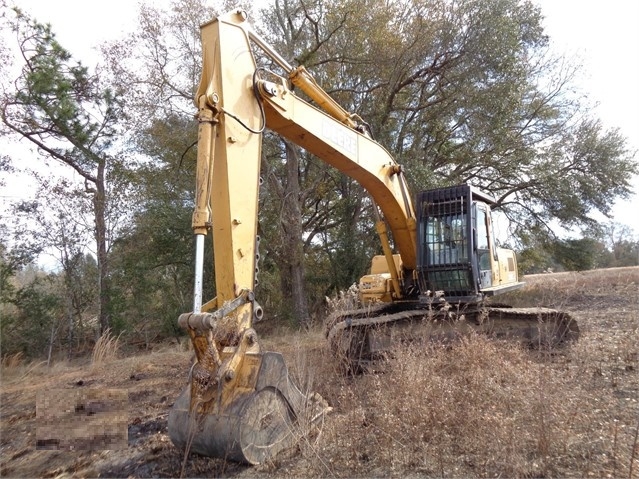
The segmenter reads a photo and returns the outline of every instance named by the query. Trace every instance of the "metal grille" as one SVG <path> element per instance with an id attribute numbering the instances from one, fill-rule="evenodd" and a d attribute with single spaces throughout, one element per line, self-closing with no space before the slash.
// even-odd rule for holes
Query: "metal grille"
<path id="1" fill-rule="evenodd" d="M 419 258 L 418 273 L 421 291 L 444 291 L 447 297 L 467 296 L 475 293 L 475 286 L 472 281 L 471 252 L 471 192 L 467 185 L 423 192 L 419 198 Z"/>

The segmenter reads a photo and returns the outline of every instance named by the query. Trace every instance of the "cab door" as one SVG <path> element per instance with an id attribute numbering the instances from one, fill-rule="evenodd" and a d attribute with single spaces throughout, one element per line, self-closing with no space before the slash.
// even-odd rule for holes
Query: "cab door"
<path id="1" fill-rule="evenodd" d="M 490 244 L 488 217 L 486 205 L 479 203 L 475 203 L 476 223 L 476 234 L 475 238 L 476 242 L 476 255 L 478 263 L 479 279 L 479 285 L 480 289 L 486 288 L 492 286 L 492 267 Z"/>

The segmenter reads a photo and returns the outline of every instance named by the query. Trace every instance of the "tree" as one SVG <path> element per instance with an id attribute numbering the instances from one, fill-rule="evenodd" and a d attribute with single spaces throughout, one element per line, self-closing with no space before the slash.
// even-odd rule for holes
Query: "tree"
<path id="1" fill-rule="evenodd" d="M 15 286 L 12 281 L 16 271 L 16 263 L 9 257 L 8 250 L 4 237 L 6 233 L 4 231 L 4 225 L 0 229 L 2 236 L 0 240 L 0 311 L 3 315 L 7 314 L 5 311 L 6 305 L 10 303 L 15 293 Z"/>
<path id="2" fill-rule="evenodd" d="M 583 230 L 579 238 L 554 238 L 550 239 L 532 230 L 522 237 L 522 248 L 518 255 L 519 267 L 522 273 L 541 273 L 549 270 L 556 271 L 568 270 L 574 271 L 625 266 L 636 266 L 639 261 L 638 247 L 639 243 L 634 237 L 630 228 L 613 222 L 592 225 Z"/>
<path id="3" fill-rule="evenodd" d="M 631 192 L 629 177 L 638 171 L 633 153 L 617 130 L 606 130 L 597 119 L 589 117 L 584 101 L 571 93 L 572 82 L 579 71 L 566 60 L 548 55 L 548 38 L 543 31 L 541 10 L 530 1 L 506 0 L 448 2 L 414 1 L 408 9 L 402 0 L 383 3 L 337 0 L 330 2 L 278 2 L 268 23 L 282 30 L 288 24 L 292 33 L 280 35 L 294 46 L 294 58 L 306 64 L 340 103 L 355 110 L 370 123 L 377 137 L 403 165 L 414 189 L 468 182 L 492 193 L 521 233 L 536 223 L 544 227 L 538 231 L 551 234 L 550 221 L 556 219 L 569 226 L 589 225 L 592 211 L 608 214 L 614 198 L 626 198 Z"/>
<path id="4" fill-rule="evenodd" d="M 601 267 L 606 262 L 605 258 L 606 252 L 605 247 L 602 243 L 590 238 L 580 238 L 578 239 L 571 239 L 561 240 L 554 242 L 552 247 L 554 255 L 558 263 L 562 265 L 563 269 L 570 271 L 582 271 L 594 269 Z"/>
<path id="5" fill-rule="evenodd" d="M 18 202 L 13 209 L 14 242 L 19 247 L 41 257 L 46 254 L 56 259 L 60 285 L 61 301 L 65 308 L 68 355 L 72 355 L 75 349 L 81 346 L 86 332 L 86 320 L 97 316 L 98 306 L 96 262 L 93 256 L 87 252 L 91 243 L 92 229 L 92 214 L 87 205 L 84 192 L 78 191 L 70 180 L 43 178 L 34 173 L 33 177 L 38 185 L 35 200 Z"/>
<path id="6" fill-rule="evenodd" d="M 99 309 L 98 315 L 101 333 L 110 327 L 109 297 L 109 213 L 112 206 L 109 188 L 118 171 L 120 161 L 113 154 L 119 131 L 118 126 L 123 115 L 123 106 L 118 92 L 104 85 L 99 70 L 92 74 L 80 63 L 73 60 L 71 54 L 58 43 L 49 25 L 40 24 L 16 8 L 14 17 L 9 26 L 15 34 L 22 63 L 22 70 L 11 89 L 4 89 L 0 103 L 0 111 L 5 131 L 18 135 L 37 147 L 40 158 L 49 158 L 67 167 L 83 179 L 85 196 L 90 203 L 94 222 L 93 231 L 96 248 L 98 275 Z"/>
<path id="7" fill-rule="evenodd" d="M 57 287 L 58 283 L 55 275 L 48 275 L 33 264 L 33 258 L 30 251 L 26 251 L 20 248 L 8 248 L 6 234 L 0 229 L 0 299 L 0 349 L 4 355 L 23 353 L 26 357 L 36 357 L 45 353 L 46 347 L 50 361 L 62 316 L 61 301 Z"/>
<path id="8" fill-rule="evenodd" d="M 146 167 L 138 170 L 139 205 L 133 215 L 129 229 L 114 243 L 112 259 L 112 272 L 114 279 L 114 308 L 120 316 L 128 318 L 127 324 L 135 341 L 143 341 L 147 345 L 151 338 L 166 334 L 175 335 L 179 332 L 177 322 L 178 315 L 191 308 L 193 285 L 193 243 L 190 225 L 192 213 L 191 197 L 185 194 L 186 188 L 180 170 L 171 168 L 168 162 L 151 168 Z M 205 265 L 206 274 L 210 277 L 211 265 Z M 167 152 L 167 159 L 173 155 Z"/>
<path id="9" fill-rule="evenodd" d="M 635 266 L 639 264 L 639 239 L 630 227 L 616 222 L 606 222 L 595 224 L 584 230 L 584 236 L 595 239 L 605 245 L 608 254 L 606 263 L 601 266 L 608 267 Z"/>
<path id="10" fill-rule="evenodd" d="M 199 81 L 201 57 L 199 24 L 215 15 L 212 9 L 200 0 L 179 0 L 164 9 L 141 4 L 138 18 L 139 28 L 124 39 L 105 46 L 103 51 L 108 61 L 110 75 L 125 92 L 123 99 L 127 107 L 127 124 L 131 137 L 130 148 L 141 160 L 130 176 L 136 186 L 134 206 L 131 210 L 131 221 L 126 231 L 114 244 L 112 270 L 118 284 L 113 288 L 115 309 L 120 317 L 126 317 L 135 340 L 146 341 L 161 334 L 177 334 L 177 315 L 192 308 L 193 274 L 193 247 L 190 223 L 193 207 L 197 129 L 194 117 L 193 95 Z M 205 265 L 205 285 L 210 286 L 212 274 L 211 253 L 208 249 Z"/>
<path id="11" fill-rule="evenodd" d="M 28 357 L 36 357 L 46 352 L 50 362 L 53 347 L 63 316 L 60 294 L 55 290 L 56 284 L 56 279 L 54 275 L 47 275 L 41 272 L 36 272 L 36 276 L 30 281 L 16 290 L 12 303 L 16 308 L 16 312 L 2 322 L 2 340 L 3 351 L 14 353 L 20 351 Z"/>

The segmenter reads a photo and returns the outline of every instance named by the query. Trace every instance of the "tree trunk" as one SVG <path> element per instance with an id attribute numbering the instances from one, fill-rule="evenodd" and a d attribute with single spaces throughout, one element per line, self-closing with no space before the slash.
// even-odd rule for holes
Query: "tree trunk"
<path id="1" fill-rule="evenodd" d="M 54 323 L 51 327 L 51 331 L 48 348 L 47 361 L 47 367 L 50 367 L 51 363 L 52 354 L 56 333 L 56 327 Z"/>
<path id="2" fill-rule="evenodd" d="M 106 230 L 106 191 L 105 172 L 106 162 L 102 159 L 98 164 L 96 187 L 94 195 L 95 233 L 97 252 L 98 288 L 99 299 L 98 306 L 99 335 L 102 335 L 106 330 L 110 328 L 109 302 L 109 277 L 107 247 Z"/>
<path id="3" fill-rule="evenodd" d="M 285 297 L 291 297 L 291 303 L 294 317 L 301 326 L 308 326 L 310 319 L 306 290 L 303 243 L 303 225 L 300 201 L 299 166 L 299 155 L 294 146 L 285 141 L 286 149 L 287 171 L 287 182 L 282 207 L 282 215 L 281 230 L 285 254 L 280 255 L 280 270 L 283 275 L 287 275 L 287 280 L 283 284 L 290 284 L 290 291 L 283 291 Z"/>
<path id="4" fill-rule="evenodd" d="M 310 316 L 306 294 L 305 273 L 303 261 L 302 260 L 290 265 L 291 283 L 291 291 L 294 316 L 301 326 L 308 327 L 310 324 Z"/>
<path id="5" fill-rule="evenodd" d="M 74 327 L 74 316 L 73 309 L 72 305 L 71 292 L 67 286 L 66 294 L 67 296 L 66 302 L 66 306 L 68 323 L 68 342 L 67 359 L 71 360 L 73 356 Z"/>

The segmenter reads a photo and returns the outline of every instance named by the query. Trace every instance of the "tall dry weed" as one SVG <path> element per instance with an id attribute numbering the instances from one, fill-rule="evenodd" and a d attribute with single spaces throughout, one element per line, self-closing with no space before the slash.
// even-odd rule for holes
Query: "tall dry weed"
<path id="1" fill-rule="evenodd" d="M 323 465 L 317 465 L 317 474 L 326 474 L 325 464 L 329 464 L 333 471 L 347 471 L 349 475 L 368 475 L 381 476 L 411 474 L 461 477 L 474 476 L 530 477 L 551 476 L 603 476 L 615 473 L 627 478 L 631 447 L 630 426 L 625 424 L 615 434 L 613 419 L 603 410 L 616 401 L 614 395 L 590 390 L 584 385 L 580 370 L 572 362 L 564 362 L 547 354 L 533 353 L 513 345 L 494 342 L 479 336 L 470 336 L 453 345 L 411 345 L 396 351 L 383 373 L 366 375 L 324 383 L 321 391 L 336 410 L 329 419 L 317 446 Z"/>
<path id="2" fill-rule="evenodd" d="M 329 418 L 332 409 L 321 393 L 321 386 L 326 376 L 322 366 L 321 356 L 324 348 L 317 346 L 322 334 L 321 329 L 311 329 L 297 332 L 291 339 L 292 349 L 288 355 L 289 360 L 287 364 L 289 371 L 289 377 L 295 386 L 300 390 L 307 400 L 301 410 L 296 412 L 296 420 L 291 426 L 291 432 L 303 456 L 309 458 L 318 468 L 322 476 L 328 477 L 333 475 L 331 468 L 324 460 L 318 446 L 321 440 L 324 428 Z"/>
<path id="3" fill-rule="evenodd" d="M 119 336 L 116 337 L 112 334 L 110 329 L 107 329 L 96 342 L 92 352 L 91 363 L 93 365 L 102 364 L 116 359 L 119 349 Z"/>
<path id="4" fill-rule="evenodd" d="M 6 355 L 2 357 L 1 365 L 3 369 L 13 369 L 18 367 L 22 364 L 24 359 L 24 355 L 22 351 L 9 355 Z"/>

